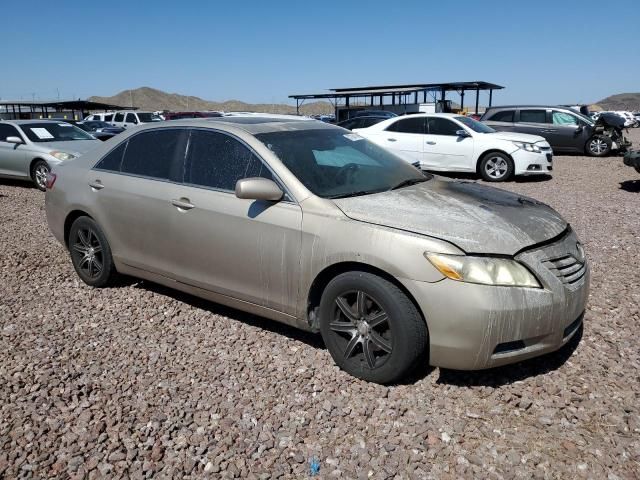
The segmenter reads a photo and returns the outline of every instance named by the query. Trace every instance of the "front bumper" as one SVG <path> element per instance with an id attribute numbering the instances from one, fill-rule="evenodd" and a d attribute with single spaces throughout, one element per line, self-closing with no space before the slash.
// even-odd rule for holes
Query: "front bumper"
<path id="1" fill-rule="evenodd" d="M 570 283 L 548 261 L 572 254 L 576 255 L 576 235 L 569 231 L 564 238 L 554 244 L 525 252 L 517 256 L 518 260 L 527 265 L 537 276 L 543 287 L 539 289 L 489 286 L 458 282 L 447 279 L 434 283 L 406 281 L 405 285 L 421 307 L 427 323 L 430 337 L 430 365 L 463 370 L 475 370 L 489 368 L 516 362 L 557 350 L 569 341 L 580 327 L 588 296 L 590 277 L 588 265 L 584 262 L 584 268 L 577 273 L 577 280 L 567 275 Z"/>
<path id="2" fill-rule="evenodd" d="M 514 151 L 511 155 L 514 161 L 515 175 L 528 175 L 549 174 L 553 169 L 552 162 L 553 158 L 551 150 L 545 151 L 541 153 L 530 152 L 520 149 Z"/>

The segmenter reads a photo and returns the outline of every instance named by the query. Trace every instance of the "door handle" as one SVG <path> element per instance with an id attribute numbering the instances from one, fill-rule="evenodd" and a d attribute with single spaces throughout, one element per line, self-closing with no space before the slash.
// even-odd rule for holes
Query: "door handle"
<path id="1" fill-rule="evenodd" d="M 394 138 L 388 138 L 387 140 L 391 142 L 395 142 L 398 141 Z"/>
<path id="2" fill-rule="evenodd" d="M 104 188 L 104 186 L 101 182 L 100 180 L 96 180 L 93 182 L 89 183 L 89 185 L 92 189 L 96 190 L 100 190 Z"/>
<path id="3" fill-rule="evenodd" d="M 434 145 L 437 143 L 434 141 L 426 141 L 426 144 L 429 145 Z"/>
<path id="4" fill-rule="evenodd" d="M 189 210 L 195 207 L 195 205 L 191 204 L 188 198 L 184 198 L 177 199 L 173 199 L 172 198 L 171 203 L 180 210 Z"/>

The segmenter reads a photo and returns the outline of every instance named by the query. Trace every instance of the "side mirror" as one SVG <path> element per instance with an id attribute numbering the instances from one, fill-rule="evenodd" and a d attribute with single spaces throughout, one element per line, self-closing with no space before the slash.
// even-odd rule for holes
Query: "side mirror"
<path id="1" fill-rule="evenodd" d="M 584 126 L 580 125 L 575 129 L 575 133 L 578 134 L 582 132 L 583 131 L 583 127 Z"/>
<path id="2" fill-rule="evenodd" d="M 470 137 L 470 133 L 463 129 L 461 129 L 456 131 L 456 135 L 463 138 L 466 137 Z"/>
<path id="3" fill-rule="evenodd" d="M 274 201 L 278 201 L 282 199 L 284 193 L 276 183 L 269 179 L 255 177 L 238 180 L 235 187 L 235 193 L 237 198 L 244 199 Z"/>
<path id="4" fill-rule="evenodd" d="M 19 137 L 15 136 L 8 136 L 10 137 L 6 137 L 5 141 L 8 143 L 12 143 L 17 145 L 26 143 Z"/>

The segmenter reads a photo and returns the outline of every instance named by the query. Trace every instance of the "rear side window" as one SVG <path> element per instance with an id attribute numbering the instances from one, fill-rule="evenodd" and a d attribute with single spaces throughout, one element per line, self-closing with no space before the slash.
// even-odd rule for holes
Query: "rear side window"
<path id="1" fill-rule="evenodd" d="M 439 135 L 456 136 L 456 131 L 464 129 L 452 121 L 444 118 L 430 117 L 428 120 L 428 133 L 432 135 Z"/>
<path id="2" fill-rule="evenodd" d="M 187 134 L 187 129 L 159 129 L 138 134 L 129 139 L 124 156 L 121 169 L 122 173 L 144 176 L 159 179 L 181 181 L 184 158 L 185 139 Z"/>
<path id="3" fill-rule="evenodd" d="M 501 111 L 497 112 L 488 119 L 489 121 L 504 122 L 514 122 L 514 117 L 515 111 L 511 110 L 503 110 L 505 111 Z"/>
<path id="4" fill-rule="evenodd" d="M 120 113 L 116 113 L 114 119 L 115 122 L 123 122 L 124 120 L 124 114 Z"/>
<path id="5" fill-rule="evenodd" d="M 200 130 L 193 130 L 189 142 L 189 148 L 184 182 L 193 185 L 229 191 L 233 191 L 238 180 L 251 177 L 260 177 L 272 179 L 271 173 L 257 156 L 247 147 L 239 141 L 228 135 L 217 132 Z"/>
<path id="6" fill-rule="evenodd" d="M 22 138 L 21 136 L 18 132 L 16 128 L 11 125 L 5 124 L 0 123 L 0 141 L 6 141 L 6 138 L 12 136 Z"/>
<path id="7" fill-rule="evenodd" d="M 105 115 L 104 117 L 104 121 L 108 121 L 107 122 L 112 120 L 113 116 L 114 115 Z"/>
<path id="8" fill-rule="evenodd" d="M 546 123 L 546 110 L 520 110 L 520 122 L 525 123 Z"/>
<path id="9" fill-rule="evenodd" d="M 388 131 L 392 131 L 400 133 L 407 133 L 422 134 L 426 133 L 425 124 L 425 117 L 413 117 L 399 120 L 395 122 L 386 129 Z"/>
<path id="10" fill-rule="evenodd" d="M 123 156 L 126 146 L 127 142 L 125 141 L 119 145 L 114 149 L 110 152 L 97 163 L 94 168 L 97 169 L 118 172 L 120 171 L 121 164 Z"/>
<path id="11" fill-rule="evenodd" d="M 126 116 L 126 122 L 133 123 L 137 123 L 137 120 L 134 114 L 130 113 L 129 112 Z"/>

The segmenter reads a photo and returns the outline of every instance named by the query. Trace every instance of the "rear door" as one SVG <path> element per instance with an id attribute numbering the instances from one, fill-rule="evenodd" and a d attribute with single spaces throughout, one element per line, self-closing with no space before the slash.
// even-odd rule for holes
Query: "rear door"
<path id="1" fill-rule="evenodd" d="M 103 228 L 116 258 L 128 265 L 170 277 L 176 268 L 175 207 L 172 203 L 177 194 L 177 185 L 182 180 L 184 159 L 188 130 L 180 128 L 159 128 L 138 133 L 121 143 L 102 159 L 88 174 L 87 185 L 94 199 L 96 220 Z"/>
<path id="2" fill-rule="evenodd" d="M 235 183 L 242 178 L 259 177 L 271 179 L 283 186 L 257 154 L 239 139 L 226 133 L 209 129 L 193 129 L 190 136 L 183 184 L 176 193 L 177 199 L 187 205 L 187 209 L 175 207 L 176 266 L 174 272 L 176 279 L 182 282 L 282 312 L 294 314 L 297 299 L 300 264 L 302 213 L 300 206 L 289 196 L 278 202 L 257 201 L 237 198 L 235 194 Z"/>
<path id="3" fill-rule="evenodd" d="M 426 166 L 440 170 L 453 170 L 458 171 L 475 170 L 472 164 L 472 160 L 474 145 L 474 140 L 472 136 L 463 137 L 456 134 L 457 130 L 464 130 L 464 128 L 450 119 L 441 117 L 428 117 L 427 122 L 427 128 L 428 132 L 424 137 L 424 155 Z"/>
<path id="4" fill-rule="evenodd" d="M 24 136 L 20 134 L 15 126 L 0 122 L 0 175 L 23 176 L 29 176 L 29 166 L 25 151 L 26 145 L 17 145 L 13 143 L 6 142 L 6 138 L 12 136 L 22 138 L 24 141 Z"/>
<path id="5" fill-rule="evenodd" d="M 402 158 L 411 163 L 418 161 L 422 164 L 424 163 L 423 142 L 423 137 L 426 132 L 426 121 L 425 117 L 419 116 L 409 116 L 404 118 L 400 118 L 390 125 L 383 131 L 378 133 L 376 137 L 376 143 L 392 151 Z"/>
<path id="6" fill-rule="evenodd" d="M 130 112 L 126 114 L 126 115 L 123 126 L 126 128 L 132 126 L 134 126 L 138 124 L 138 120 L 136 114 Z"/>
<path id="7" fill-rule="evenodd" d="M 124 123 L 125 114 L 121 112 L 118 112 L 114 114 L 112 124 L 115 126 L 123 127 Z"/>
<path id="8" fill-rule="evenodd" d="M 551 127 L 550 122 L 550 113 L 545 109 L 519 109 L 516 113 L 516 123 L 514 127 L 514 131 L 529 134 L 542 136 L 546 138 L 549 135 Z"/>

